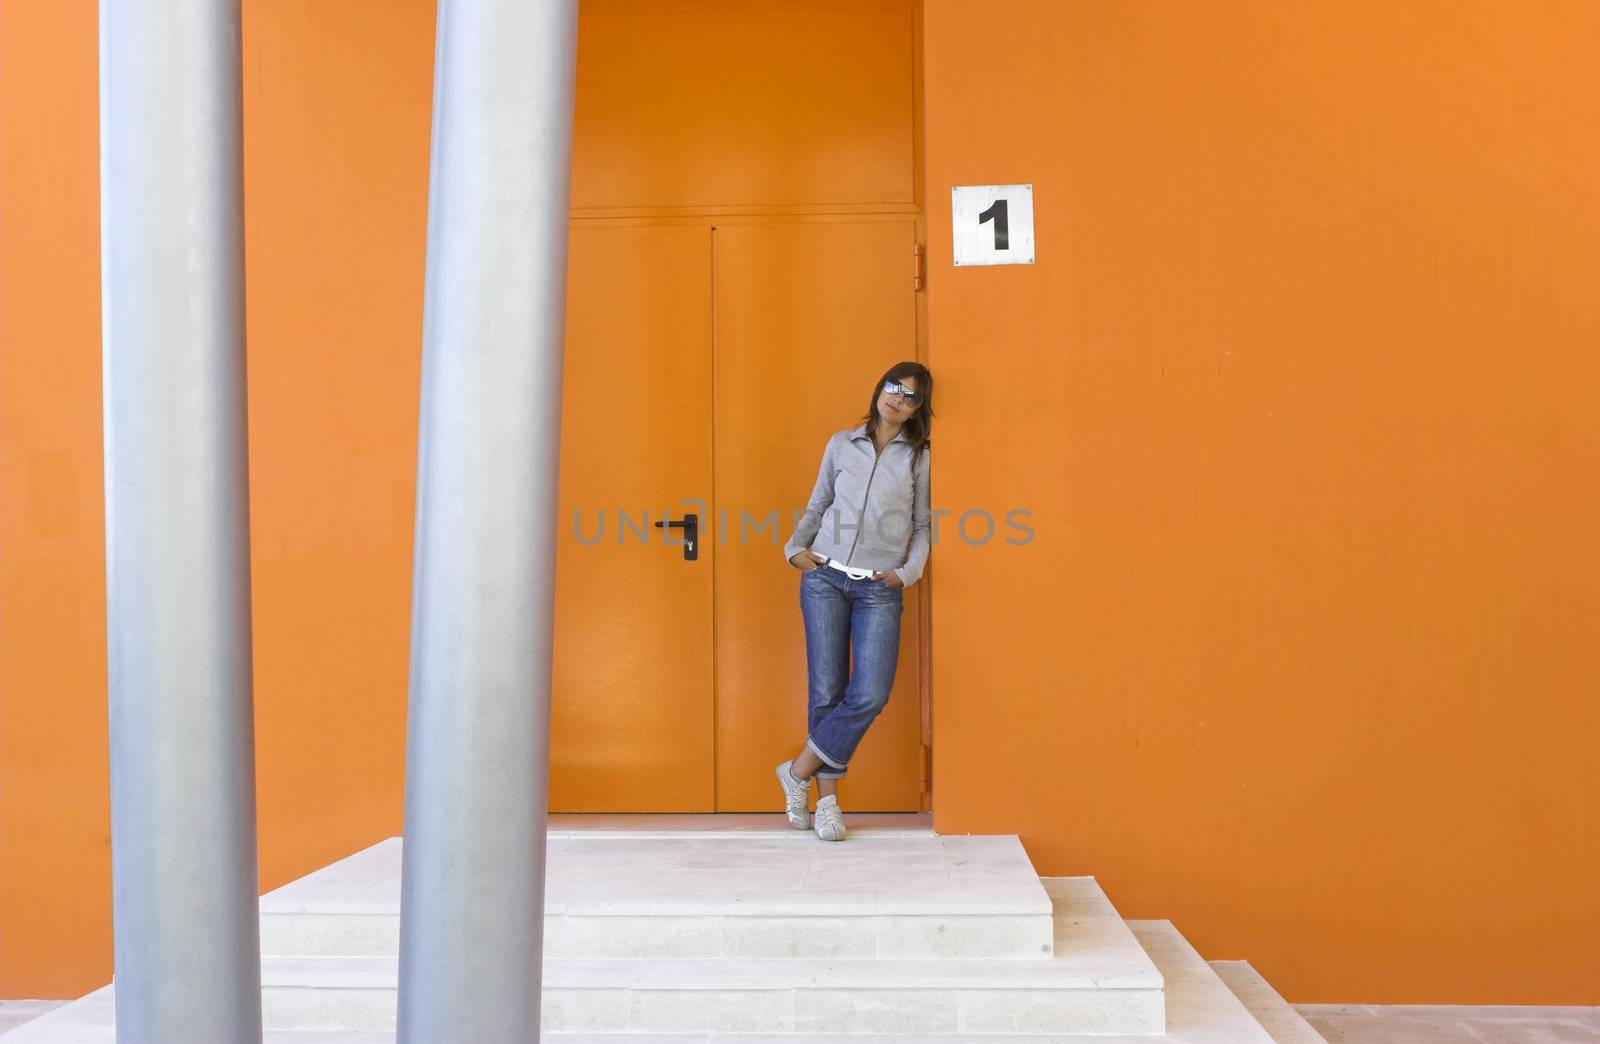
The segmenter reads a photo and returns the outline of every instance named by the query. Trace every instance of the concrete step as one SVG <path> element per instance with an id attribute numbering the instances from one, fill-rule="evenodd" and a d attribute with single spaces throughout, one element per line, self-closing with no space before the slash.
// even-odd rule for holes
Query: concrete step
<path id="1" fill-rule="evenodd" d="M 1171 1037 L 1186 1044 L 1272 1044 L 1272 1038 L 1249 1011 L 1170 921 L 1136 920 L 1127 922 L 1140 943 L 1161 971 L 1168 985 L 1167 1016 Z"/>
<path id="2" fill-rule="evenodd" d="M 0 1035 L 5 1044 L 116 1044 L 114 988 L 108 985 L 70 1002 L 55 1006 L 43 1014 Z M 262 1044 L 395 1044 L 394 1032 L 376 1033 L 305 1031 L 265 1031 Z"/>
<path id="3" fill-rule="evenodd" d="M 1277 1044 L 1326 1044 L 1325 1038 L 1278 993 L 1275 988 L 1246 961 L 1209 961 L 1219 977 L 1241 1001 Z"/>
<path id="4" fill-rule="evenodd" d="M 1031 956 L 879 956 L 865 956 L 565 957 L 546 960 L 544 1030 L 551 1041 L 663 1041 L 996 1040 L 1268 1044 L 1275 1039 L 1169 922 L 1123 922 L 1093 878 L 1031 879 L 1049 905 L 1050 951 Z M 885 836 L 877 840 L 916 842 L 898 846 L 826 846 L 807 835 L 730 838 L 738 847 L 661 847 L 654 836 L 604 839 L 651 842 L 642 846 L 568 845 L 551 870 L 605 882 L 604 888 L 567 887 L 555 916 L 675 919 L 793 918 L 816 892 L 833 918 L 971 916 L 1014 911 L 1015 896 L 985 895 L 984 880 L 994 879 L 1001 894 L 1015 881 L 1013 856 L 987 839 Z M 267 955 L 262 962 L 268 1042 L 286 1044 L 373 1044 L 393 1038 L 398 960 L 392 955 Z M 321 916 L 386 918 L 398 915 L 399 844 L 387 842 L 296 883 L 263 902 L 264 922 L 281 915 L 283 929 L 301 930 L 295 918 Z M 4 1044 L 111 1044 L 114 1011 L 110 986 L 4 1035 Z M 804 879 L 709 889 L 698 871 L 765 870 L 798 852 L 795 841 L 814 848 Z M 922 864 L 901 890 L 878 874 L 890 856 Z M 622 904 L 602 893 L 621 884 L 634 889 Z M 611 875 L 646 870 L 636 879 Z"/>
<path id="5" fill-rule="evenodd" d="M 809 1044 L 951 1044 L 955 1041 L 1026 1041 L 1030 1044 L 1270 1044 L 1272 1039 L 1216 973 L 1168 921 L 1131 921 L 1126 924 L 1165 981 L 1167 1012 L 1165 1032 L 1157 1035 L 1130 1034 L 1090 1036 L 1061 1032 L 1030 1035 L 1025 1038 L 1006 1034 L 925 1034 L 817 1035 L 806 1038 Z M 787 1044 L 797 1038 L 791 1035 L 763 1033 L 716 1033 L 708 1034 L 652 1034 L 647 1037 L 654 1044 Z M 553 1033 L 540 1035 L 552 1044 L 618 1044 L 643 1037 L 619 1033 Z M 1051 882 L 1086 879 L 1044 879 L 1045 886 L 1057 894 Z"/>
<path id="6" fill-rule="evenodd" d="M 1224 982 L 1167 921 L 1135 921 L 1127 925 L 1164 982 L 1168 1012 L 1164 1034 L 1085 1037 L 1057 1032 L 1028 1036 L 1031 1044 L 1263 1044 L 1273 1040 Z M 110 1044 L 114 1039 L 110 986 L 44 1016 L 1 1038 L 8 1044 Z M 797 1039 L 793 1034 L 753 1033 L 606 1033 L 554 1031 L 543 1036 L 555 1044 L 620 1044 L 647 1039 L 660 1044 L 781 1044 Z M 1018 1039 L 1014 1036 L 981 1034 L 888 1034 L 844 1035 L 817 1032 L 803 1038 L 814 1044 L 916 1044 L 947 1044 L 955 1040 Z M 393 1040 L 393 1032 L 307 1031 L 268 1031 L 266 1044 L 377 1044 Z M 1064 912 L 1063 922 L 1077 922 L 1080 933 L 1105 926 L 1085 923 L 1094 919 L 1097 904 L 1086 902 Z M 1054 896 L 1076 888 L 1082 896 L 1085 884 L 1062 885 L 1046 878 L 1045 886 Z M 1064 938 L 1064 951 L 1074 945 Z"/>
<path id="7" fill-rule="evenodd" d="M 691 834 L 676 831 L 551 833 L 547 854 L 545 953 L 546 959 L 806 959 L 1037 958 L 1051 953 L 1051 905 L 1017 837 L 939 837 L 928 831 L 855 831 L 845 844 L 826 844 L 807 832 L 768 830 Z M 263 896 L 261 903 L 261 947 L 266 956 L 398 956 L 401 841 L 394 837 Z"/>
<path id="8" fill-rule="evenodd" d="M 843 959 L 549 959 L 545 963 L 543 1029 L 550 1033 L 784 1033 L 814 1039 L 823 1034 L 1037 1035 L 1062 1033 L 1160 1035 L 1164 1023 L 1161 975 L 1090 877 L 1048 881 L 1053 910 L 1054 954 L 1041 958 Z M 263 959 L 264 1017 L 269 1029 L 394 1031 L 397 958 L 317 957 Z"/>

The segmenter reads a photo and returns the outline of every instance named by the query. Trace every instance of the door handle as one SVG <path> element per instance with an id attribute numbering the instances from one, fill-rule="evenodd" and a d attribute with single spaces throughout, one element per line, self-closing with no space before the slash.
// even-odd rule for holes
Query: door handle
<path id="1" fill-rule="evenodd" d="M 698 515 L 694 513 L 689 513 L 681 520 L 670 520 L 658 521 L 654 523 L 654 527 L 681 528 L 685 529 L 683 545 L 684 549 L 683 558 L 686 562 L 697 560 L 698 528 Z"/>

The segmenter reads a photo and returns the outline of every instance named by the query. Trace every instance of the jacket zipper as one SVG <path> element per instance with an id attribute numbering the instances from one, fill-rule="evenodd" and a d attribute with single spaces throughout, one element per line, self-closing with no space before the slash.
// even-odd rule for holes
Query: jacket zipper
<path id="1" fill-rule="evenodd" d="M 864 494 L 863 502 L 859 516 L 858 528 L 845 564 L 850 566 L 854 551 L 859 542 L 861 529 L 865 527 L 865 510 L 870 498 L 870 490 L 878 464 L 881 460 L 881 452 L 877 452 Z"/>

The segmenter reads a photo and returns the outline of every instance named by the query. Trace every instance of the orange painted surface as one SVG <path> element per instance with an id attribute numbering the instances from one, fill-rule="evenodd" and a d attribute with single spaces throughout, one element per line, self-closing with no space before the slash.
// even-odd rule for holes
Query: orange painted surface
<path id="1" fill-rule="evenodd" d="M 578 228 L 571 232 L 560 477 L 550 762 L 550 809 L 575 812 L 713 812 L 715 781 L 712 601 L 714 554 L 702 528 L 696 559 L 686 560 L 683 546 L 670 546 L 654 522 L 695 512 L 705 524 L 712 491 L 712 391 L 709 379 L 711 303 L 711 230 L 706 226 Z M 700 498 L 707 506 L 684 505 L 686 498 Z M 670 539 L 684 542 L 685 531 L 677 528 Z"/>
<path id="2" fill-rule="evenodd" d="M 100 371 L 97 42 L 94 3 L 0 2 L 0 998 L 66 997 L 108 980 L 111 974 L 110 869 Z"/>
<path id="3" fill-rule="evenodd" d="M 798 572 L 784 564 L 779 550 L 812 485 L 823 442 L 862 410 L 862 397 L 888 364 L 917 353 L 911 264 L 916 225 L 908 215 L 840 218 L 703 218 L 668 224 L 579 224 L 570 248 L 551 756 L 551 809 L 557 811 L 774 811 L 773 765 L 796 753 L 805 734 L 806 670 Z M 895 690 L 859 752 L 841 792 L 852 810 L 917 811 L 921 803 L 920 585 L 908 592 Z M 700 515 L 696 558 L 663 543 L 656 521 Z M 782 378 L 796 358 L 818 377 L 797 395 Z"/>
<path id="4" fill-rule="evenodd" d="M 272 888 L 401 829 L 404 723 L 434 6 L 426 0 L 246 0 L 243 22 L 247 299 L 260 886 Z M 111 972 L 98 303 L 96 9 L 91 0 L 9 0 L 0 6 L 0 582 L 0 997 L 72 997 L 104 983 Z M 841 211 L 865 221 L 883 211 L 914 221 L 911 0 L 811 3 L 600 0 L 582 4 L 574 181 L 575 225 L 595 227 L 619 220 L 709 224 L 722 211 L 810 222 Z M 809 469 L 828 431 L 849 421 L 820 410 Z M 602 412 L 614 393 L 601 380 L 583 405 Z M 702 690 L 702 744 L 708 752 L 713 715 Z M 788 580 L 775 548 L 762 567 Z M 798 646 L 798 609 L 784 632 Z M 809 477 L 787 495 L 803 502 Z M 714 797 L 706 777 L 694 802 Z M 576 289 L 603 300 L 604 285 Z M 595 266 L 596 281 L 619 276 Z"/>
<path id="5" fill-rule="evenodd" d="M 941 522 L 933 647 L 936 813 L 940 831 L 1019 831 L 1043 874 L 1096 873 L 1126 915 L 1171 917 L 1209 957 L 1247 957 L 1293 1001 L 1597 1003 L 1599 741 L 1597 416 L 1600 195 L 1600 12 L 1587 3 L 1146 5 L 928 0 L 924 17 L 930 360 L 941 386 L 936 508 L 1031 509 L 1032 544 L 964 544 L 952 515 Z M 253 0 L 245 6 L 246 168 L 261 885 L 269 888 L 399 828 L 433 5 Z M 0 10 L 0 997 L 71 996 L 110 976 L 100 451 L 94 5 L 86 0 L 9 0 Z M 784 102 L 763 50 L 716 36 L 742 90 L 719 96 L 704 63 L 684 62 L 671 106 L 610 114 L 592 96 L 609 52 L 643 104 L 663 56 L 593 28 L 641 5 L 584 4 L 574 200 L 598 209 L 797 204 L 794 185 L 838 174 L 827 203 L 868 208 L 910 204 L 914 177 L 836 140 L 800 165 L 792 140 L 764 139 L 723 171 L 712 201 L 685 172 L 617 163 L 618 135 L 641 134 L 640 159 L 675 155 L 661 120 L 724 101 L 699 128 L 748 142 L 745 115 Z M 952 269 L 946 198 L 952 183 L 1033 182 L 1040 263 L 1031 268 Z M 899 149 L 905 94 L 860 105 L 878 137 Z M 816 54 L 825 38 L 794 13 L 780 59 Z"/>
<path id="6" fill-rule="evenodd" d="M 911 0 L 587 0 L 581 4 L 574 135 L 573 208 L 774 207 L 911 203 L 912 185 Z"/>
<path id="7" fill-rule="evenodd" d="M 722 222 L 715 233 L 717 278 L 716 337 L 716 490 L 727 519 L 728 538 L 716 544 L 717 810 L 756 811 L 771 808 L 772 766 L 797 754 L 806 733 L 807 667 L 798 571 L 783 564 L 781 549 L 810 493 L 828 436 L 860 418 L 874 381 L 894 362 L 917 357 L 913 266 L 915 222 L 907 217 L 872 221 L 833 221 L 796 224 Z M 899 658 L 890 699 L 853 756 L 840 792 L 841 806 L 853 810 L 919 811 L 921 806 L 921 609 L 935 566 L 903 595 Z M 779 531 L 740 536 L 740 510 L 758 519 L 777 509 Z"/>
<path id="8" fill-rule="evenodd" d="M 244 5 L 245 198 L 251 507 L 260 886 L 265 891 L 401 830 L 412 536 L 433 36 L 432 4 L 260 0 Z"/>
<path id="9" fill-rule="evenodd" d="M 1096 874 L 1125 916 L 1170 918 L 1210 958 L 1247 958 L 1293 1002 L 1600 1003 L 1600 828 L 1600 700 L 1600 491 L 1600 177 L 1600 7 L 1587 3 L 1239 2 L 1222 5 L 929 0 L 924 8 L 931 366 L 941 386 L 937 507 L 1032 510 L 1033 543 L 969 545 L 942 531 L 933 631 L 936 828 L 943 832 L 1018 831 L 1042 874 Z M 948 191 L 952 184 L 1033 183 L 1038 262 L 1034 267 L 953 268 Z"/>

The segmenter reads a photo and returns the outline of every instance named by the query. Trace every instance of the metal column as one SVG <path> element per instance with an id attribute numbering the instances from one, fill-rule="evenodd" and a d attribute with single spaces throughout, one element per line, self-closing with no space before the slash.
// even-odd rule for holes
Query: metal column
<path id="1" fill-rule="evenodd" d="M 539 1027 L 549 715 L 572 111 L 577 17 L 577 0 L 442 0 L 438 9 L 424 321 L 406 777 L 398 1040 L 426 1044 L 536 1041 Z"/>
<path id="2" fill-rule="evenodd" d="M 102 0 L 100 7 L 101 219 L 108 643 L 116 1024 L 118 1041 L 260 1041 L 261 1033 L 252 704 L 242 229 L 240 13 L 237 0 Z"/>

